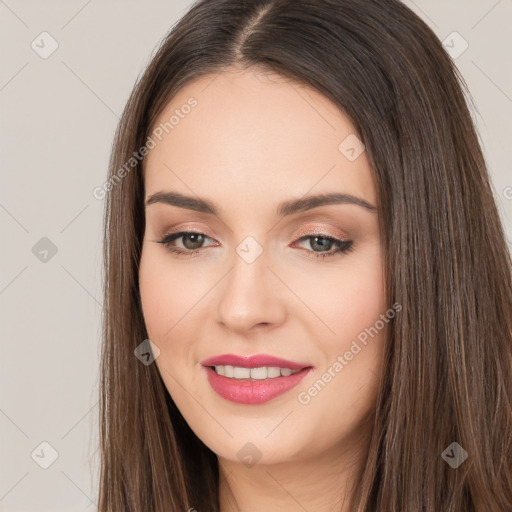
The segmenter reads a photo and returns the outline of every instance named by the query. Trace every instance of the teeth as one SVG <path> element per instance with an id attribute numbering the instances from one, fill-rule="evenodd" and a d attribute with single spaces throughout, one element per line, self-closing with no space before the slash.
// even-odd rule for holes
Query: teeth
<path id="1" fill-rule="evenodd" d="M 246 368 L 238 367 L 234 367 L 233 372 L 234 370 L 234 375 L 232 376 L 236 379 L 240 379 L 249 378 L 250 376 L 250 369 Z"/>
<path id="2" fill-rule="evenodd" d="M 279 367 L 268 367 L 267 370 L 267 377 L 270 378 L 275 378 L 281 376 L 281 371 Z"/>
<path id="3" fill-rule="evenodd" d="M 217 365 L 215 368 L 216 373 L 229 378 L 240 379 L 244 379 L 263 380 L 269 378 L 274 378 L 282 376 L 289 376 L 302 370 L 292 370 L 288 368 L 270 367 L 248 368 L 236 367 L 229 365 Z"/>
<path id="4" fill-rule="evenodd" d="M 252 379 L 261 380 L 266 379 L 268 376 L 268 371 L 266 367 L 262 367 L 258 368 L 254 368 L 250 370 L 250 376 Z"/>

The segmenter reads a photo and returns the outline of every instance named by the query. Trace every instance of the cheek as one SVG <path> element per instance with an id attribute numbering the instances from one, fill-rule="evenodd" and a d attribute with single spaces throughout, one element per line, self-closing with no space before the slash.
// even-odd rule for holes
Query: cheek
<path id="1" fill-rule="evenodd" d="M 201 280 L 189 278 L 174 267 L 172 269 L 166 254 L 151 248 L 143 249 L 139 269 L 139 284 L 143 314 L 149 337 L 156 342 L 162 342 L 175 331 L 168 331 L 187 321 L 186 314 L 198 300 L 201 295 L 202 289 Z"/>
<path id="2" fill-rule="evenodd" d="M 175 310 L 175 294 L 170 292 L 175 288 L 174 280 L 157 265 L 148 263 L 149 258 L 142 257 L 139 274 L 139 284 L 143 314 L 149 337 L 154 341 L 161 340 L 163 334 L 172 326 L 172 320 L 171 316 Z"/>
<path id="3" fill-rule="evenodd" d="M 139 285 L 143 315 L 149 339 L 160 349 L 160 355 L 155 362 L 169 392 L 181 410 L 188 410 L 187 395 L 183 393 L 180 383 L 189 383 L 190 377 L 187 373 L 190 369 L 190 363 L 194 358 L 196 348 L 193 341 L 197 338 L 197 326 L 201 324 L 198 317 L 201 313 L 201 309 L 199 299 L 206 294 L 204 281 L 189 275 L 169 263 L 168 255 L 151 247 L 147 247 L 143 249 L 139 269 Z"/>
<path id="4" fill-rule="evenodd" d="M 333 328 L 337 334 L 335 338 L 339 341 L 332 346 L 335 351 L 336 359 L 340 354 L 343 359 L 344 384 L 346 388 L 347 398 L 350 393 L 360 397 L 363 407 L 371 402 L 381 368 L 382 359 L 387 337 L 389 319 L 387 315 L 389 308 L 386 295 L 385 284 L 380 252 L 377 248 L 374 252 L 368 253 L 368 257 L 358 262 L 357 267 L 348 272 L 344 281 L 344 290 L 338 293 L 339 299 L 337 316 L 333 317 Z"/>
<path id="5" fill-rule="evenodd" d="M 318 317 L 329 327 L 330 332 L 322 328 L 323 335 L 317 338 L 317 346 L 322 350 L 324 357 L 314 378 L 301 388 L 302 396 L 299 403 L 306 405 L 306 410 L 322 415 L 334 424 L 339 423 L 342 417 L 346 429 L 358 424 L 364 414 L 371 408 L 374 401 L 388 333 L 388 323 L 395 315 L 387 301 L 380 249 L 376 246 L 373 251 L 368 251 L 359 257 L 347 260 L 345 264 L 340 264 L 338 272 L 331 272 L 331 279 L 317 276 L 311 306 L 318 313 Z M 311 288 L 312 282 L 307 284 Z"/>
<path id="6" fill-rule="evenodd" d="M 336 298 L 336 306 L 332 313 L 333 328 L 339 337 L 345 340 L 355 338 L 367 328 L 371 327 L 387 309 L 387 304 L 385 294 L 385 284 L 379 264 L 367 266 L 356 271 L 347 273 L 337 291 L 332 293 Z"/>
<path id="7" fill-rule="evenodd" d="M 287 274 L 287 279 L 295 284 L 294 289 L 299 297 L 303 297 L 310 308 L 324 325 L 319 332 L 324 340 L 329 340 L 321 344 L 331 353 L 343 349 L 344 345 L 378 320 L 380 315 L 385 313 L 388 308 L 386 297 L 385 285 L 380 246 L 376 245 L 346 257 L 342 257 L 337 264 L 324 269 L 320 268 L 316 273 L 303 272 L 298 275 Z"/>

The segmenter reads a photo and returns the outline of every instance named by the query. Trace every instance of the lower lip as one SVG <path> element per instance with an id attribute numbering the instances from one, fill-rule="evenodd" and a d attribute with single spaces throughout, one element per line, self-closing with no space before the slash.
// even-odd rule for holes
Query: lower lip
<path id="1" fill-rule="evenodd" d="M 225 399 L 235 403 L 252 405 L 264 403 L 277 397 L 285 393 L 295 387 L 306 375 L 312 368 L 308 367 L 292 375 L 261 380 L 239 379 L 239 380 L 226 377 L 218 374 L 211 367 L 206 367 L 208 381 L 215 392 Z"/>

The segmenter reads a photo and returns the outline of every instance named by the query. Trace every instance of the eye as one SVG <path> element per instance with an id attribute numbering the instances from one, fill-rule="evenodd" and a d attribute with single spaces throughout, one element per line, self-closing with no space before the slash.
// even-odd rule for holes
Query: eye
<path id="1" fill-rule="evenodd" d="M 204 247 L 203 245 L 206 239 L 211 239 L 206 234 L 198 232 L 186 232 L 182 231 L 166 235 L 161 240 L 157 242 L 163 244 L 170 252 L 185 256 L 193 256 L 199 253 L 200 249 Z M 183 248 L 177 246 L 174 242 L 180 239 L 182 239 Z"/>
<path id="2" fill-rule="evenodd" d="M 165 235 L 161 240 L 157 241 L 165 246 L 169 252 L 182 256 L 191 257 L 199 254 L 200 250 L 206 247 L 204 244 L 207 239 L 214 240 L 203 233 L 195 232 L 182 231 Z M 347 240 L 342 240 L 331 236 L 320 234 L 313 234 L 299 238 L 294 244 L 307 242 L 311 250 L 305 248 L 306 252 L 313 253 L 310 257 L 319 258 L 325 258 L 350 252 L 353 248 L 353 241 Z M 182 247 L 175 244 L 180 238 Z M 217 244 L 210 244 L 215 246 Z"/>
<path id="3" fill-rule="evenodd" d="M 313 235 L 309 235 L 302 237 L 295 243 L 306 242 L 312 250 L 307 250 L 307 252 L 314 253 L 311 257 L 320 258 L 330 257 L 337 254 L 339 255 L 350 252 L 353 248 L 353 241 L 347 240 L 342 240 L 331 236 L 320 234 L 315 234 Z"/>

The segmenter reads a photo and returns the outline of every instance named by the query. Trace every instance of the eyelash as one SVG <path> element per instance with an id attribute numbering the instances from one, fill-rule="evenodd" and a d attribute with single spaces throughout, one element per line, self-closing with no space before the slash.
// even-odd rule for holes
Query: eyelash
<path id="1" fill-rule="evenodd" d="M 329 236 L 321 234 L 312 234 L 301 237 L 294 243 L 309 239 L 318 238 L 324 239 L 333 242 L 334 246 L 338 246 L 336 250 L 331 252 L 327 252 L 317 253 L 314 251 L 305 250 L 308 252 L 313 252 L 314 255 L 309 257 L 324 259 L 336 255 L 347 254 L 353 250 L 353 241 L 347 240 L 342 240 Z M 203 233 L 194 231 L 182 231 L 165 235 L 162 239 L 156 242 L 163 244 L 169 252 L 185 257 L 192 257 L 197 255 L 203 248 L 191 250 L 185 250 L 172 245 L 172 242 L 177 239 L 189 234 L 201 235 L 207 238 L 211 238 Z"/>

